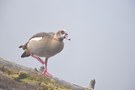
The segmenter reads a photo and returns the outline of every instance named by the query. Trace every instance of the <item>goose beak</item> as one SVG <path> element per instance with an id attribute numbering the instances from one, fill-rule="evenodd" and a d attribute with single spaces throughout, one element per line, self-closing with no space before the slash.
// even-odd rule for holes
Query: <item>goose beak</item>
<path id="1" fill-rule="evenodd" d="M 68 38 L 68 34 L 65 34 L 65 39 L 69 40 L 70 41 L 72 39 Z"/>

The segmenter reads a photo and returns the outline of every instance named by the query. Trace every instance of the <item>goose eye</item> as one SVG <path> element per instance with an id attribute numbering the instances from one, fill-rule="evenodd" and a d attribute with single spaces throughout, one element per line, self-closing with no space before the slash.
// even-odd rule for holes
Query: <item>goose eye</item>
<path id="1" fill-rule="evenodd" d="M 66 32 L 62 31 L 61 30 L 61 34 L 64 34 Z"/>

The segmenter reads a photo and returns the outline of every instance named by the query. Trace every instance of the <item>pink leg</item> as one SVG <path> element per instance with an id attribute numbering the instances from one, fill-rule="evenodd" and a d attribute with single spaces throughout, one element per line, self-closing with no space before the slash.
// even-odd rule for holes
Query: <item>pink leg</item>
<path id="1" fill-rule="evenodd" d="M 48 74 L 47 67 L 48 58 L 46 58 L 45 61 L 45 67 L 42 73 L 43 75 L 48 76 L 52 76 L 49 72 Z"/>
<path id="2" fill-rule="evenodd" d="M 41 64 L 45 64 L 45 62 L 43 60 L 36 56 L 32 54 L 31 55 L 32 57 L 38 60 Z"/>

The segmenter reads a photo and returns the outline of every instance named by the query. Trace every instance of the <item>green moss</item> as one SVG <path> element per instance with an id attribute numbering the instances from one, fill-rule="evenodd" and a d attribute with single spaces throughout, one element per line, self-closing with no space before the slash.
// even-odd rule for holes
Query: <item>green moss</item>
<path id="1" fill-rule="evenodd" d="M 70 90 L 70 89 L 61 85 L 56 83 L 55 79 L 54 79 L 50 77 L 45 77 L 41 75 L 35 74 L 30 74 L 24 71 L 18 72 L 18 74 L 15 70 L 15 72 L 11 70 L 7 69 L 9 70 L 6 70 L 6 74 L 10 77 L 16 81 L 29 84 L 39 84 L 39 87 L 40 85 L 43 89 L 44 90 Z"/>
<path id="2" fill-rule="evenodd" d="M 10 75 L 11 78 L 14 79 L 18 77 L 18 74 L 14 74 Z"/>
<path id="3" fill-rule="evenodd" d="M 9 70 L 7 70 L 7 74 L 9 75 L 13 74 L 13 71 Z"/>
<path id="4" fill-rule="evenodd" d="M 36 82 L 33 77 L 32 77 L 26 72 L 19 72 L 21 73 L 17 74 L 10 75 L 13 79 L 20 82 L 29 83 L 35 83 Z"/>
<path id="5" fill-rule="evenodd" d="M 48 83 L 42 82 L 41 85 L 44 89 L 46 88 L 48 90 L 53 90 L 54 89 L 54 85 L 52 83 Z"/>
<path id="6" fill-rule="evenodd" d="M 43 83 L 40 85 L 44 88 L 42 89 L 49 90 L 70 90 L 65 88 L 66 87 L 56 85 L 52 83 L 46 83 L 48 84 Z"/>
<path id="7" fill-rule="evenodd" d="M 37 83 L 37 81 L 25 78 L 26 79 L 21 79 L 20 81 L 24 83 L 34 83 L 32 84 Z"/>

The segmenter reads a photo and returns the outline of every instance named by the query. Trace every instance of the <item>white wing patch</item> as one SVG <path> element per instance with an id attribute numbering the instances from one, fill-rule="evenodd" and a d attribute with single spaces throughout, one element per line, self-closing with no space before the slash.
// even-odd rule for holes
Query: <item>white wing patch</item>
<path id="1" fill-rule="evenodd" d="M 30 41 L 38 41 L 42 39 L 42 37 L 37 37 L 30 39 Z"/>

